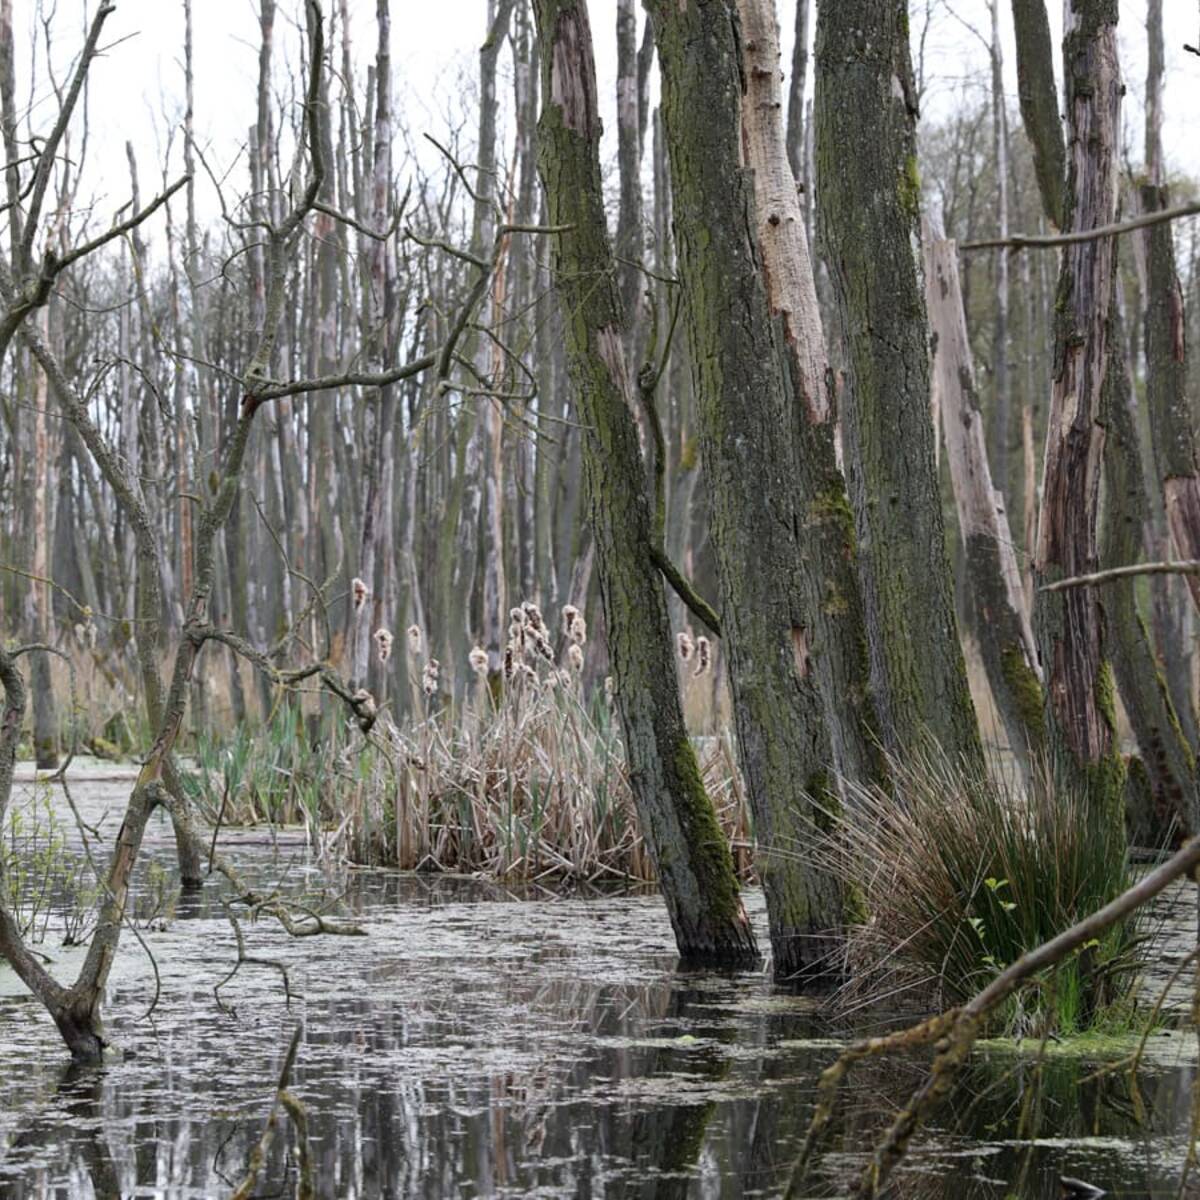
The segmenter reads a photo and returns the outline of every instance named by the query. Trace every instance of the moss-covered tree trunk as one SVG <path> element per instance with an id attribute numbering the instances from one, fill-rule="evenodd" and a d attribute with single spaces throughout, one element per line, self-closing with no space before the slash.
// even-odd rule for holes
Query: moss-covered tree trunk
<path id="1" fill-rule="evenodd" d="M 784 354 L 785 387 L 790 387 L 790 416 L 796 433 L 795 490 L 803 516 L 801 567 L 811 619 L 809 652 L 827 712 L 835 764 L 844 776 L 862 783 L 888 783 L 870 688 L 870 668 L 864 633 L 864 616 L 856 565 L 855 533 L 844 481 L 836 459 L 829 364 L 804 219 L 782 118 L 783 100 L 779 68 L 780 48 L 773 0 L 738 0 L 745 68 L 745 94 L 741 110 L 746 165 L 753 171 L 757 238 L 768 302 Z"/>
<path id="2" fill-rule="evenodd" d="M 993 486 L 957 267 L 957 244 L 927 231 L 924 247 L 926 296 L 933 344 L 933 386 L 940 399 L 943 435 L 975 609 L 981 658 L 1011 749 L 1026 772 L 1043 742 L 1044 710 L 1039 661 L 1002 494 Z"/>
<path id="3" fill-rule="evenodd" d="M 1147 398 L 1155 457 L 1162 479 L 1168 524 L 1175 553 L 1181 558 L 1200 558 L 1200 458 L 1187 389 L 1188 369 L 1186 350 L 1184 301 L 1176 269 L 1173 237 L 1170 224 L 1158 224 L 1143 231 L 1147 269 L 1147 302 L 1145 316 L 1145 349 L 1147 369 Z M 1147 213 L 1170 206 L 1166 188 L 1147 184 L 1141 189 L 1142 206 Z M 1200 607 L 1200 578 L 1187 576 L 1193 599 Z"/>
<path id="4" fill-rule="evenodd" d="M 818 7 L 815 106 L 818 204 L 845 349 L 846 378 L 841 410 L 847 475 L 856 528 L 874 686 L 885 745 L 900 753 L 932 737 L 951 758 L 981 769 L 982 752 L 954 611 L 931 423 L 927 324 L 916 253 L 920 197 L 915 144 L 916 97 L 911 68 L 906 0 L 843 0 Z"/>
<path id="5" fill-rule="evenodd" d="M 1011 0 L 1015 35 L 1019 101 L 1024 127 L 1032 148 L 1036 178 L 1044 209 L 1050 221 L 1060 229 L 1064 224 L 1066 155 L 1053 62 L 1054 49 L 1044 0 Z"/>
<path id="6" fill-rule="evenodd" d="M 1063 251 L 1056 299 L 1054 368 L 1035 566 L 1035 580 L 1040 586 L 1096 569 L 1098 496 L 1105 438 L 1100 409 L 1108 360 L 1116 239 L 1102 238 L 1068 244 Z M 1048 692 L 1047 721 L 1049 747 L 1059 770 L 1088 790 L 1099 811 L 1108 811 L 1121 781 L 1121 763 L 1114 746 L 1115 721 L 1113 676 L 1105 656 L 1105 619 L 1094 588 L 1075 588 L 1060 592 L 1037 591 L 1033 612 Z M 1121 85 L 1116 43 L 1116 0 L 1075 0 L 1068 6 L 1064 43 L 1065 93 L 1069 135 L 1065 210 L 1069 231 L 1087 231 L 1114 221 L 1116 210 L 1116 154 Z"/>
<path id="7" fill-rule="evenodd" d="M 597 554 L 609 651 L 634 793 L 642 828 L 653 856 L 681 955 L 687 960 L 731 964 L 752 962 L 758 955 L 740 898 L 729 849 L 704 789 L 682 715 L 663 586 L 651 556 L 651 511 L 632 406 L 634 394 L 622 347 L 623 314 L 604 213 L 599 161 L 600 126 L 590 30 L 584 0 L 536 0 L 543 102 L 539 126 L 539 157 L 551 224 L 570 227 L 557 237 L 552 270 L 562 315 L 569 370 L 584 430 L 583 453 L 589 516 Z"/>
<path id="8" fill-rule="evenodd" d="M 1131 840 L 1140 845 L 1160 845 L 1173 818 L 1183 832 L 1195 830 L 1197 795 L 1194 756 L 1178 720 L 1166 681 L 1156 664 L 1149 632 L 1137 605 L 1135 580 L 1122 578 L 1109 584 L 1103 597 L 1114 676 L 1140 751 L 1140 771 L 1131 766 L 1130 781 L 1145 777 L 1153 805 L 1145 806 L 1139 789 L 1131 789 L 1127 815 Z M 1114 308 L 1108 367 L 1104 385 L 1102 417 L 1107 432 L 1104 451 L 1105 510 L 1101 542 L 1101 565 L 1106 568 L 1135 564 L 1143 560 L 1144 546 L 1143 532 L 1149 520 L 1149 509 L 1128 370 L 1124 352 L 1125 341 L 1119 309 Z"/>
<path id="9" fill-rule="evenodd" d="M 796 486 L 795 429 L 756 248 L 753 180 L 742 162 L 743 68 L 734 0 L 655 0 L 651 5 L 662 79 L 662 109 L 670 167 L 679 276 L 683 285 L 714 547 L 720 581 L 722 629 L 727 649 L 740 754 L 759 847 L 759 869 L 766 895 L 777 976 L 819 977 L 839 971 L 842 895 L 836 880 L 813 863 L 810 851 L 822 822 L 822 808 L 837 802 L 830 781 L 833 753 L 812 657 L 815 628 L 803 575 L 808 510 Z"/>

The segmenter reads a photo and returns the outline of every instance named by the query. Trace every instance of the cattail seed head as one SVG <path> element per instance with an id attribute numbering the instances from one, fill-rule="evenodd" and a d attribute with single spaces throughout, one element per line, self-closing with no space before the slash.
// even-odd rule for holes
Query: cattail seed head
<path id="1" fill-rule="evenodd" d="M 437 659 L 430 659 L 425 665 L 422 675 L 422 688 L 426 696 L 431 697 L 437 692 L 439 683 L 439 664 Z"/>
<path id="2" fill-rule="evenodd" d="M 468 658 L 469 664 L 472 671 L 481 678 L 487 674 L 488 668 L 488 658 L 487 653 L 481 646 L 474 646 L 469 653 Z"/>
<path id="3" fill-rule="evenodd" d="M 694 677 L 701 676 L 709 670 L 711 663 L 711 644 L 706 636 L 701 636 L 696 639 L 695 647 L 696 651 L 696 664 L 693 673 Z"/>
<path id="4" fill-rule="evenodd" d="M 377 646 L 379 662 L 387 663 L 391 656 L 394 638 L 390 631 L 384 628 L 379 628 L 373 636 Z"/>
<path id="5" fill-rule="evenodd" d="M 584 662 L 584 655 L 580 644 L 572 642 L 568 648 L 567 658 L 570 669 L 576 673 L 582 672 Z"/>
<path id="6" fill-rule="evenodd" d="M 563 635 L 569 639 L 575 622 L 582 618 L 579 609 L 573 605 L 568 604 L 563 607 L 561 611 Z"/>
<path id="7" fill-rule="evenodd" d="M 677 644 L 679 656 L 682 661 L 686 663 L 691 659 L 693 651 L 694 645 L 691 635 L 686 631 L 682 631 L 677 634 Z"/>
<path id="8" fill-rule="evenodd" d="M 546 629 L 542 615 L 537 605 L 528 601 L 521 604 L 527 625 L 536 632 L 546 635 Z"/>
<path id="9" fill-rule="evenodd" d="M 610 675 L 605 678 L 604 689 L 606 700 L 611 703 L 615 693 L 615 682 L 613 676 Z"/>
<path id="10" fill-rule="evenodd" d="M 367 585 L 361 578 L 355 577 L 352 581 L 352 587 L 353 607 L 355 612 L 360 611 L 368 598 L 369 592 Z"/>
<path id="11" fill-rule="evenodd" d="M 422 652 L 423 644 L 423 637 L 421 629 L 418 625 L 414 624 L 407 629 L 406 635 L 410 654 L 414 655 L 418 655 Z"/>
<path id="12" fill-rule="evenodd" d="M 526 615 L 521 607 L 513 607 L 509 612 L 511 626 L 522 627 L 526 624 Z"/>

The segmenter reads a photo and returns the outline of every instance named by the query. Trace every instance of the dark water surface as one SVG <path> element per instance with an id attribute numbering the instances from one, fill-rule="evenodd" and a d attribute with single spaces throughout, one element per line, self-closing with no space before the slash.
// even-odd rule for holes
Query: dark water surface
<path id="1" fill-rule="evenodd" d="M 228 1195 L 240 1180 L 268 1110 L 285 1049 L 298 1022 L 303 1030 L 291 1089 L 306 1105 L 320 1197 L 746 1197 L 779 1195 L 810 1115 L 816 1076 L 837 1054 L 837 1042 L 868 1029 L 832 1025 L 806 1000 L 775 989 L 763 973 L 727 975 L 678 971 L 663 904 L 647 894 L 521 895 L 482 882 L 362 871 L 327 880 L 293 840 L 250 836 L 229 850 L 258 884 L 293 892 L 337 888 L 370 937 L 291 940 L 270 921 L 244 923 L 248 953 L 286 965 L 292 997 L 288 1005 L 279 969 L 248 964 L 213 998 L 237 957 L 215 880 L 198 899 L 173 902 L 169 831 L 156 824 L 142 871 L 141 912 L 154 910 L 160 889 L 168 905 L 141 930 L 158 963 L 162 996 L 147 1019 L 156 983 L 146 955 L 127 934 L 109 989 L 108 1029 L 126 1055 L 101 1071 L 73 1071 L 51 1022 L 0 965 L 0 1197 L 203 1197 Z M 1053 1055 L 1043 1065 L 1035 1104 L 1031 1062 L 1001 1050 L 981 1054 L 901 1173 L 895 1195 L 909 1197 L 1058 1197 L 1063 1174 L 1127 1197 L 1176 1196 L 1185 1155 L 1196 1050 L 1192 1034 L 1153 1037 L 1138 1097 L 1122 1075 L 1084 1081 L 1096 1065 Z M 879 1129 L 920 1080 L 923 1058 L 868 1062 L 854 1074 L 809 1195 L 842 1195 Z M 95 770 L 75 788 L 85 818 L 113 835 L 127 782 Z M 292 1195 L 296 1171 L 290 1131 L 282 1126 L 255 1195 Z M 65 979 L 76 959 L 51 932 L 42 947 Z M 764 924 L 761 896 L 747 898 L 759 930 Z M 1017 1137 L 1023 1108 L 1033 1126 Z"/>

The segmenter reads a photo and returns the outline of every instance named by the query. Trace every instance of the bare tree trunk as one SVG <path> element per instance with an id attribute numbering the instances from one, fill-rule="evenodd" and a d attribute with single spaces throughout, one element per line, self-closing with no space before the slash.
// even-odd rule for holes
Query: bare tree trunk
<path id="1" fill-rule="evenodd" d="M 1012 751 L 1028 778 L 1032 757 L 1042 748 L 1044 712 L 1040 665 L 1002 494 L 993 486 L 957 270 L 957 243 L 933 236 L 927 228 L 925 240 L 925 292 L 934 352 L 933 387 L 940 399 L 943 432 L 970 584 L 973 592 L 981 657 Z"/>
<path id="2" fill-rule="evenodd" d="M 780 54 L 773 0 L 738 0 L 745 62 L 746 93 L 740 110 L 747 167 L 754 172 L 758 245 L 770 312 L 778 320 L 791 398 L 791 416 L 796 438 L 794 479 L 798 505 L 804 514 L 801 562 L 806 591 L 805 607 L 810 615 L 809 653 L 825 704 L 836 768 L 847 779 L 887 785 L 887 770 L 879 753 L 877 720 L 871 699 L 869 659 L 865 647 L 864 614 L 855 565 L 855 535 L 844 483 L 835 456 L 833 399 L 829 394 L 830 372 L 802 210 L 784 136 L 778 66 Z"/>
<path id="3" fill-rule="evenodd" d="M 1048 427 L 1035 572 L 1039 586 L 1097 568 L 1097 510 L 1104 441 L 1101 408 L 1108 358 L 1116 241 L 1110 238 L 1073 243 L 1064 248 L 1055 307 L 1055 368 Z M 1062 591 L 1036 593 L 1034 617 L 1047 684 L 1048 745 L 1063 776 L 1086 791 L 1101 818 L 1120 811 L 1123 768 L 1115 747 L 1115 692 L 1111 668 L 1106 658 L 1104 616 L 1093 588 Z M 1065 209 L 1071 231 L 1086 231 L 1114 221 L 1116 209 L 1115 162 L 1121 87 L 1112 0 L 1084 0 L 1069 10 L 1064 46 L 1070 150 Z"/>
<path id="4" fill-rule="evenodd" d="M 994 430 L 994 476 L 1000 496 L 1007 502 L 1010 483 L 1009 456 L 1011 393 L 1009 366 L 1009 279 L 1007 250 L 996 250 L 994 261 L 995 304 L 992 343 Z M 1003 61 L 999 27 L 999 0 L 988 0 L 991 20 L 991 94 L 993 149 L 996 181 L 996 237 L 1003 239 L 1008 237 L 1009 224 L 1007 111 L 1003 83 Z"/>
<path id="5" fill-rule="evenodd" d="M 1140 770 L 1131 762 L 1131 782 L 1145 777 L 1153 803 L 1147 812 L 1134 788 L 1127 797 L 1127 821 L 1132 841 L 1143 846 L 1161 846 L 1173 821 L 1178 822 L 1178 831 L 1189 835 L 1197 829 L 1198 799 L 1194 756 L 1180 725 L 1167 684 L 1156 663 L 1146 623 L 1138 609 L 1135 579 L 1123 579 L 1108 586 L 1104 601 L 1114 676 L 1140 751 Z M 1136 425 L 1135 400 L 1125 353 L 1119 306 L 1115 306 L 1101 413 L 1107 430 L 1104 452 L 1104 515 L 1100 561 L 1105 568 L 1139 563 L 1144 553 L 1143 532 L 1149 520 L 1149 508 Z"/>
<path id="6" fill-rule="evenodd" d="M 804 186 L 806 193 L 811 182 L 807 174 L 805 99 L 809 58 L 810 10 L 809 0 L 795 0 L 795 21 L 792 66 L 789 82 L 786 123 L 786 148 L 788 161 L 796 181 Z"/>
<path id="7" fill-rule="evenodd" d="M 369 679 L 372 626 L 387 628 L 390 615 L 381 611 L 379 592 L 381 549 L 393 532 L 385 520 L 385 499 L 391 493 L 391 454 L 395 416 L 394 388 L 388 384 L 369 399 L 367 460 L 357 575 L 366 589 L 366 596 L 356 596 L 352 612 L 351 685 L 366 688 Z M 374 75 L 375 91 L 372 173 L 371 180 L 371 220 L 376 230 L 385 230 L 390 218 L 392 120 L 391 101 L 390 36 L 389 0 L 376 0 L 378 43 Z M 371 333 L 374 370 L 384 370 L 389 346 L 387 328 L 393 317 L 388 304 L 393 289 L 388 241 L 373 238 L 369 253 L 369 301 L 367 325 Z"/>
<path id="8" fill-rule="evenodd" d="M 1054 49 L 1044 0 L 1011 0 L 1016 40 L 1019 102 L 1025 130 L 1033 150 L 1035 172 L 1045 212 L 1056 228 L 1065 228 L 1068 217 L 1065 187 L 1067 172 L 1067 154 L 1063 134 L 1053 61 Z"/>
<path id="9" fill-rule="evenodd" d="M 643 288 L 643 277 L 638 266 L 642 256 L 642 199 L 640 172 L 640 113 L 638 80 L 637 7 L 635 0 L 617 0 L 616 21 L 617 73 L 616 87 L 619 183 L 618 221 L 615 245 L 616 263 L 624 310 L 632 319 L 626 335 L 627 351 L 631 356 L 636 353 L 635 344 L 640 295 Z"/>

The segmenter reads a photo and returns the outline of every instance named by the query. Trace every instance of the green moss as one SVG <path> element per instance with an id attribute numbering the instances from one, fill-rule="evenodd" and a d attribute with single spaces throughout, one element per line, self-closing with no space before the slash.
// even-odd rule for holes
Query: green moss
<path id="1" fill-rule="evenodd" d="M 691 858 L 693 869 L 705 891 L 707 913 L 737 924 L 742 918 L 742 908 L 739 888 L 728 843 L 720 827 L 712 804 L 705 790 L 693 748 L 687 738 L 677 742 L 674 765 L 678 785 L 672 792 L 681 819 L 685 825 L 684 843 L 692 850 Z"/>
<path id="2" fill-rule="evenodd" d="M 920 214 L 921 184 L 916 155 L 911 154 L 906 157 L 898 186 L 898 195 L 901 207 L 911 218 L 916 219 Z"/>
<path id="3" fill-rule="evenodd" d="M 845 616 L 850 610 L 849 602 L 834 580 L 826 580 L 825 587 L 824 612 L 831 617 Z"/>
<path id="4" fill-rule="evenodd" d="M 1036 675 L 1027 663 L 1020 647 L 1009 644 L 1001 650 L 1001 669 L 1004 680 L 1015 703 L 1019 717 L 1028 737 L 1031 749 L 1035 749 L 1042 744 L 1044 729 L 1044 693 Z"/>
<path id="5" fill-rule="evenodd" d="M 854 516 L 844 486 L 839 481 L 829 485 L 825 490 L 819 493 L 810 501 L 808 511 L 808 526 L 832 524 L 839 528 L 845 541 L 847 551 L 853 554 L 855 547 L 855 533 Z"/>
<path id="6" fill-rule="evenodd" d="M 682 471 L 690 471 L 695 469 L 698 464 L 699 449 L 697 439 L 693 437 L 687 437 L 682 447 L 679 466 Z"/>
<path id="7" fill-rule="evenodd" d="M 818 771 L 809 777 L 805 786 L 805 791 L 812 800 L 812 812 L 814 822 L 821 833 L 827 834 L 835 828 L 841 816 L 841 802 L 830 774 L 826 771 Z"/>
<path id="8" fill-rule="evenodd" d="M 866 925 L 870 919 L 870 912 L 864 891 L 857 884 L 851 883 L 844 888 L 843 895 L 843 920 L 847 926 Z"/>
<path id="9" fill-rule="evenodd" d="M 1106 660 L 1102 660 L 1098 669 L 1094 686 L 1094 697 L 1098 710 L 1108 726 L 1110 733 L 1115 734 L 1117 730 L 1116 709 L 1116 686 L 1111 664 Z"/>

